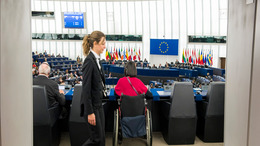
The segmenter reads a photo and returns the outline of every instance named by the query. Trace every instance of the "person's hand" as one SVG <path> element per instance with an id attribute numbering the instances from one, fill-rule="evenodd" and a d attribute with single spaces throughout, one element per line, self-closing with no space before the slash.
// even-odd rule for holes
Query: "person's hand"
<path id="1" fill-rule="evenodd" d="M 63 90 L 59 90 L 60 93 L 63 94 L 64 94 L 64 91 Z"/>
<path id="2" fill-rule="evenodd" d="M 95 126 L 96 124 L 95 114 L 93 113 L 89 115 L 88 116 L 88 121 L 91 125 Z"/>

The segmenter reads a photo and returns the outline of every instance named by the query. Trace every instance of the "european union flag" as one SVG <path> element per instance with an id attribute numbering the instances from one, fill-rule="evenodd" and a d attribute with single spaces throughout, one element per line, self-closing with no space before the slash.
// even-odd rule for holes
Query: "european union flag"
<path id="1" fill-rule="evenodd" d="M 178 39 L 150 39 L 150 54 L 159 55 L 178 55 Z"/>

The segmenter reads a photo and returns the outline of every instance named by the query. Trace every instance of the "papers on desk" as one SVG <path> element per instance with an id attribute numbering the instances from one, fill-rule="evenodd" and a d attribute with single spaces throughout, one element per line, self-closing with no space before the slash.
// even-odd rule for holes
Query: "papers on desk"
<path id="1" fill-rule="evenodd" d="M 65 86 L 63 85 L 59 85 L 59 90 L 65 90 Z"/>
<path id="2" fill-rule="evenodd" d="M 171 92 L 163 91 L 158 91 L 156 92 L 160 95 L 158 96 L 171 96 Z"/>
<path id="3" fill-rule="evenodd" d="M 201 91 L 201 88 L 193 88 L 193 90 L 197 91 Z"/>

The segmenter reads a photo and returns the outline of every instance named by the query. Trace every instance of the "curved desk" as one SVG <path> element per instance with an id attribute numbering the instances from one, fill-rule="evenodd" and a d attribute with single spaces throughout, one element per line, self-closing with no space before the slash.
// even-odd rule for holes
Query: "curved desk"
<path id="1" fill-rule="evenodd" d="M 176 69 L 169 69 L 165 70 L 155 69 L 137 69 L 137 75 L 140 76 L 149 76 L 166 77 L 178 77 L 179 75 L 179 71 Z M 109 69 L 111 71 L 109 72 L 115 73 L 124 74 L 124 68 L 122 67 L 115 66 L 111 65 Z M 107 68 L 107 67 L 108 66 L 104 67 Z"/>
<path id="2" fill-rule="evenodd" d="M 210 67 L 209 68 L 213 70 L 213 74 L 216 75 L 223 76 L 225 73 L 225 69 L 218 68 Z"/>
<path id="3" fill-rule="evenodd" d="M 168 80 L 177 80 L 175 79 L 179 77 L 179 70 L 175 69 L 159 70 L 161 69 L 137 69 L 137 78 L 139 78 L 145 84 L 150 84 L 148 83 L 152 80 L 156 80 L 160 79 L 165 81 Z M 119 78 L 124 77 L 124 68 L 122 67 L 111 65 L 108 67 L 107 65 L 103 66 L 107 69 L 109 68 L 110 73 L 111 71 L 112 76 L 115 76 Z"/>
<path id="4" fill-rule="evenodd" d="M 171 95 L 171 92 L 164 91 L 164 89 L 162 88 L 154 88 L 150 89 L 150 90 L 153 95 L 153 101 L 169 100 Z M 197 94 L 197 92 L 198 90 L 194 88 L 193 93 L 194 91 L 194 95 L 195 101 L 202 101 L 203 99 L 203 97 L 205 97 L 207 93 L 208 92 L 202 91 L 201 94 Z M 116 101 L 116 98 L 114 94 L 114 89 L 112 88 L 108 94 L 108 97 L 110 101 Z"/>
<path id="5" fill-rule="evenodd" d="M 167 92 L 162 88 L 152 88 L 154 89 L 150 89 L 150 90 L 153 95 L 153 101 L 169 100 L 171 95 L 171 92 Z M 201 94 L 196 94 L 197 91 L 194 87 L 194 95 L 195 101 L 202 101 L 203 99 L 203 97 L 205 97 L 207 93 L 206 91 L 202 91 Z M 65 96 L 66 100 L 72 100 L 73 96 L 74 88 L 72 88 L 66 92 Z M 114 88 L 112 88 L 108 94 L 108 97 L 109 101 L 116 101 L 116 98 L 114 92 Z"/>
<path id="6" fill-rule="evenodd" d="M 191 78 L 189 77 L 198 77 L 198 71 L 197 70 L 187 69 L 180 68 L 179 71 L 179 75 L 183 75 L 183 76 Z"/>
<path id="7" fill-rule="evenodd" d="M 198 70 L 198 75 L 203 76 L 207 76 L 207 73 L 209 73 L 209 75 L 213 76 L 213 69 L 207 68 L 203 68 L 195 67 L 196 70 Z"/>

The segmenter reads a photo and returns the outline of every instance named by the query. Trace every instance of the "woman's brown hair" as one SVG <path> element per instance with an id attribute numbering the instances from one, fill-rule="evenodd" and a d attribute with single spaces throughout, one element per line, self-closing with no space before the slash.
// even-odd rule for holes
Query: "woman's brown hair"
<path id="1" fill-rule="evenodd" d="M 97 43 L 101 43 L 100 42 L 103 36 L 105 39 L 105 36 L 103 32 L 99 31 L 93 31 L 90 35 L 86 35 L 83 40 L 83 45 L 82 43 L 83 50 L 83 54 L 86 56 L 89 54 L 90 48 L 93 48 L 93 45 L 96 40 Z"/>
<path id="2" fill-rule="evenodd" d="M 127 62 L 125 66 L 124 73 L 125 76 L 136 77 L 137 75 L 137 71 L 135 62 L 131 61 Z"/>

